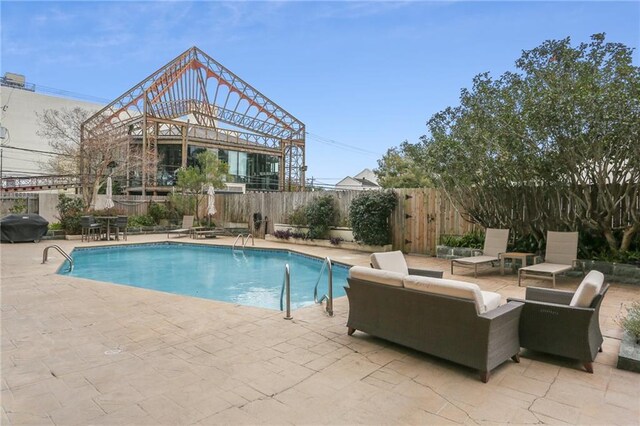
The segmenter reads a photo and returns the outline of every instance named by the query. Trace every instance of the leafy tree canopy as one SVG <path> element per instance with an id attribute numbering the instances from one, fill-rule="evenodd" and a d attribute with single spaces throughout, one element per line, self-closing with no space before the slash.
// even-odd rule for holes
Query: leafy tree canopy
<path id="1" fill-rule="evenodd" d="M 516 63 L 517 71 L 505 73 L 495 80 L 487 73 L 476 75 L 471 89 L 461 90 L 460 105 L 447 108 L 431 117 L 427 124 L 430 133 L 421 138 L 423 165 L 437 185 L 464 208 L 472 220 L 486 226 L 511 228 L 518 235 L 533 234 L 541 243 L 547 230 L 587 229 L 604 237 L 613 251 L 626 250 L 640 229 L 640 212 L 637 205 L 640 193 L 640 69 L 632 63 L 632 49 L 620 43 L 605 42 L 605 34 L 594 34 L 590 42 L 572 46 L 569 39 L 547 41 L 532 50 L 524 51 Z"/>
<path id="2" fill-rule="evenodd" d="M 378 168 L 373 171 L 377 175 L 379 184 L 384 188 L 419 188 L 432 186 L 431 181 L 427 172 L 424 168 L 422 156 L 424 150 L 421 144 L 411 144 L 406 140 L 398 147 L 393 147 L 389 149 L 382 159 L 378 160 Z"/>
<path id="3" fill-rule="evenodd" d="M 195 208 L 194 214 L 198 220 L 198 215 L 199 207 L 206 196 L 206 192 L 209 186 L 216 188 L 222 188 L 227 177 L 228 173 L 228 165 L 218 159 L 217 155 L 212 152 L 204 150 L 196 154 L 194 165 L 179 169 L 177 173 L 177 178 L 176 189 L 181 192 L 182 197 L 186 198 L 188 202 L 187 205 L 193 205 Z"/>

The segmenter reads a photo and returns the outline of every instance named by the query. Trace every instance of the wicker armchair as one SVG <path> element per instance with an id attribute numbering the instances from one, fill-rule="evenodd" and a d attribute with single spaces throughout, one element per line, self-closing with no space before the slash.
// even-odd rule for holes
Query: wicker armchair
<path id="1" fill-rule="evenodd" d="M 526 300 L 507 299 L 524 303 L 519 325 L 520 345 L 524 348 L 578 360 L 582 363 L 587 372 L 593 373 L 593 362 L 601 348 L 603 340 L 599 324 L 599 312 L 602 301 L 609 287 L 603 283 L 604 276 L 598 271 L 591 271 L 586 277 L 575 292 L 541 288 L 529 287 L 526 292 Z"/>

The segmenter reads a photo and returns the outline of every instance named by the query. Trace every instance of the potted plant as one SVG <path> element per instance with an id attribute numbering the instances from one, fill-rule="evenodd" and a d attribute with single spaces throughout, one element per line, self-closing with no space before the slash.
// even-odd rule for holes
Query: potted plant
<path id="1" fill-rule="evenodd" d="M 624 333 L 621 343 L 619 353 L 617 368 L 638 372 L 640 372 L 640 302 L 637 301 L 626 307 L 627 314 L 618 321 L 623 329 Z"/>

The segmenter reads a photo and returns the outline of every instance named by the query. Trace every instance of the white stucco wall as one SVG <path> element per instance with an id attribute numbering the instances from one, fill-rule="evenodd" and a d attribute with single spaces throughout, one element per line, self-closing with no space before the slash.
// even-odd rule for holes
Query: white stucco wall
<path id="1" fill-rule="evenodd" d="M 42 165 L 52 156 L 48 155 L 11 149 L 13 147 L 45 151 L 52 151 L 47 141 L 37 136 L 38 126 L 36 113 L 41 113 L 46 109 L 72 109 L 79 106 L 94 113 L 104 106 L 94 103 L 52 96 L 4 86 L 0 86 L 0 101 L 2 106 L 0 110 L 0 125 L 8 130 L 9 139 L 3 151 L 3 176 L 12 176 L 43 175 L 48 173 Z"/>

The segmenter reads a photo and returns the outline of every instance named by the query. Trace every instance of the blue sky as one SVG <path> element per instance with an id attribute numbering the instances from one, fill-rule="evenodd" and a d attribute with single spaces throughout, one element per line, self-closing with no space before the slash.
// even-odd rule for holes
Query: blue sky
<path id="1" fill-rule="evenodd" d="M 406 139 L 414 143 L 426 130 L 425 122 L 433 113 L 457 104 L 460 88 L 469 87 L 474 75 L 488 70 L 494 77 L 510 69 L 523 50 L 534 48 L 547 39 L 571 38 L 574 44 L 588 40 L 592 33 L 607 32 L 607 40 L 638 48 L 640 37 L 640 2 L 482 2 L 162 2 L 1 2 L 1 71 L 25 74 L 29 82 L 111 101 L 190 46 L 199 47 L 305 123 L 308 133 L 306 157 L 309 168 L 307 176 L 330 185 L 346 175 L 354 175 L 366 167 L 373 169 L 386 150 Z M 639 51 L 634 52 L 634 63 L 639 64 Z"/>

